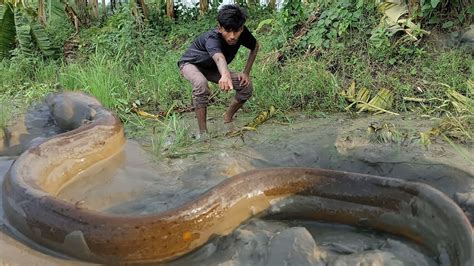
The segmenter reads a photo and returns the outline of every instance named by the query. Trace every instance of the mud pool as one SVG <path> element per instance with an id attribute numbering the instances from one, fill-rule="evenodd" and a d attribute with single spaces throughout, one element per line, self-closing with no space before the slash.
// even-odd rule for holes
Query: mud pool
<path id="1" fill-rule="evenodd" d="M 344 115 L 336 115 L 327 118 L 311 119 L 296 116 L 293 124 L 285 125 L 269 122 L 260 127 L 256 132 L 249 132 L 242 138 L 218 138 L 206 143 L 195 144 L 192 148 L 206 152 L 175 159 L 157 159 L 149 154 L 146 140 L 128 140 L 123 152 L 111 159 L 99 163 L 92 168 L 82 172 L 77 180 L 62 189 L 57 196 L 74 204 L 79 208 L 88 208 L 118 214 L 144 214 L 161 212 L 189 201 L 231 176 L 252 169 L 279 166 L 297 166 L 314 167 L 393 177 L 426 183 L 442 191 L 458 203 L 472 221 L 474 212 L 474 164 L 449 145 L 437 142 L 426 148 L 414 140 L 401 144 L 378 144 L 370 142 L 366 132 L 368 125 L 375 122 L 389 121 L 407 132 L 430 129 L 434 122 L 410 117 L 377 116 L 350 118 Z M 359 263 L 371 265 L 438 265 L 439 261 L 425 250 L 399 237 L 349 226 L 305 221 L 279 221 L 254 218 L 241 226 L 230 235 L 217 238 L 190 254 L 170 264 L 205 265 L 280 265 L 284 263 L 295 265 L 353 265 Z M 0 262 L 10 264 L 81 264 L 31 243 L 8 226 L 0 209 Z M 15 157 L 9 154 L 0 158 L 0 174 L 2 178 Z M 218 132 L 223 131 L 219 119 L 213 119 L 209 130 Z M 474 154 L 473 146 L 465 146 L 468 155 Z M 246 117 L 238 119 L 238 124 L 245 124 Z M 46 136 L 35 135 L 27 140 Z"/>

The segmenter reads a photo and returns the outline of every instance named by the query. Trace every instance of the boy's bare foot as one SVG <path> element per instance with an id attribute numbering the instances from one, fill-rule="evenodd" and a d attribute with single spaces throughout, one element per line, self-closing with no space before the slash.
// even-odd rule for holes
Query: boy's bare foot
<path id="1" fill-rule="evenodd" d="M 208 143 L 210 141 L 210 137 L 208 133 L 209 132 L 199 132 L 201 133 L 197 133 L 195 136 L 196 141 L 199 142 Z"/>

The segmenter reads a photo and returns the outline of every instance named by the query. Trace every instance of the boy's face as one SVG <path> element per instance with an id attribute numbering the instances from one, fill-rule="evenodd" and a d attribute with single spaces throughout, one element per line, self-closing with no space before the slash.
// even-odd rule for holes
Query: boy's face
<path id="1" fill-rule="evenodd" d="M 240 36 L 243 31 L 243 27 L 239 28 L 239 30 L 237 31 L 227 31 L 226 29 L 219 25 L 218 28 L 219 33 L 221 33 L 221 34 L 228 45 L 233 45 L 237 44 L 238 41 Z"/>

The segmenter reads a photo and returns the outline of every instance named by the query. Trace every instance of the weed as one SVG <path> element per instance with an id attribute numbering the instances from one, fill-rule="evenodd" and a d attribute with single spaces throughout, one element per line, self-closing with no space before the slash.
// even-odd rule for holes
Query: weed
<path id="1" fill-rule="evenodd" d="M 2 98 L 0 98 L 0 131 L 3 135 L 3 130 L 7 125 L 11 117 L 12 113 L 12 108 L 11 104 L 8 99 Z"/>
<path id="2" fill-rule="evenodd" d="M 123 64 L 121 60 L 115 60 L 108 58 L 104 55 L 95 54 L 85 66 L 74 64 L 65 67 L 60 77 L 61 84 L 68 89 L 82 90 L 88 92 L 94 96 L 105 106 L 112 109 L 118 110 L 129 102 L 130 95 L 126 81 L 128 75 L 124 68 Z"/>
<path id="3" fill-rule="evenodd" d="M 185 124 L 181 117 L 176 114 L 171 114 L 164 122 L 160 122 L 160 124 L 156 130 L 156 133 L 152 137 L 152 149 L 155 154 L 160 155 L 173 154 L 192 143 L 190 132 L 189 125 Z"/>

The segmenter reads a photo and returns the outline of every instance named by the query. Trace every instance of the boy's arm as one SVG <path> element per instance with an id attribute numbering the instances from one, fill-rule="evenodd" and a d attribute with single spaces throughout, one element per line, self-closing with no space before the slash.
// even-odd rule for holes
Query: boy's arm
<path id="1" fill-rule="evenodd" d="M 259 49 L 260 47 L 258 43 L 259 42 L 257 42 L 254 49 L 250 51 L 244 70 L 241 74 L 240 72 L 238 77 L 240 82 L 240 86 L 242 86 L 247 87 L 250 83 L 250 72 L 251 70 L 256 57 Z"/>
<path id="2" fill-rule="evenodd" d="M 250 51 L 245 67 L 243 73 L 247 75 L 248 76 L 250 76 L 250 74 L 252 67 L 257 55 L 259 48 L 260 47 L 258 42 L 257 42 L 254 49 Z"/>
<path id="3" fill-rule="evenodd" d="M 224 91 L 228 91 L 233 89 L 232 81 L 230 72 L 224 55 L 223 54 L 223 53 L 218 52 L 220 53 L 215 53 L 212 57 L 216 64 L 218 68 L 219 73 L 221 74 L 221 78 L 219 81 L 219 88 Z"/>

